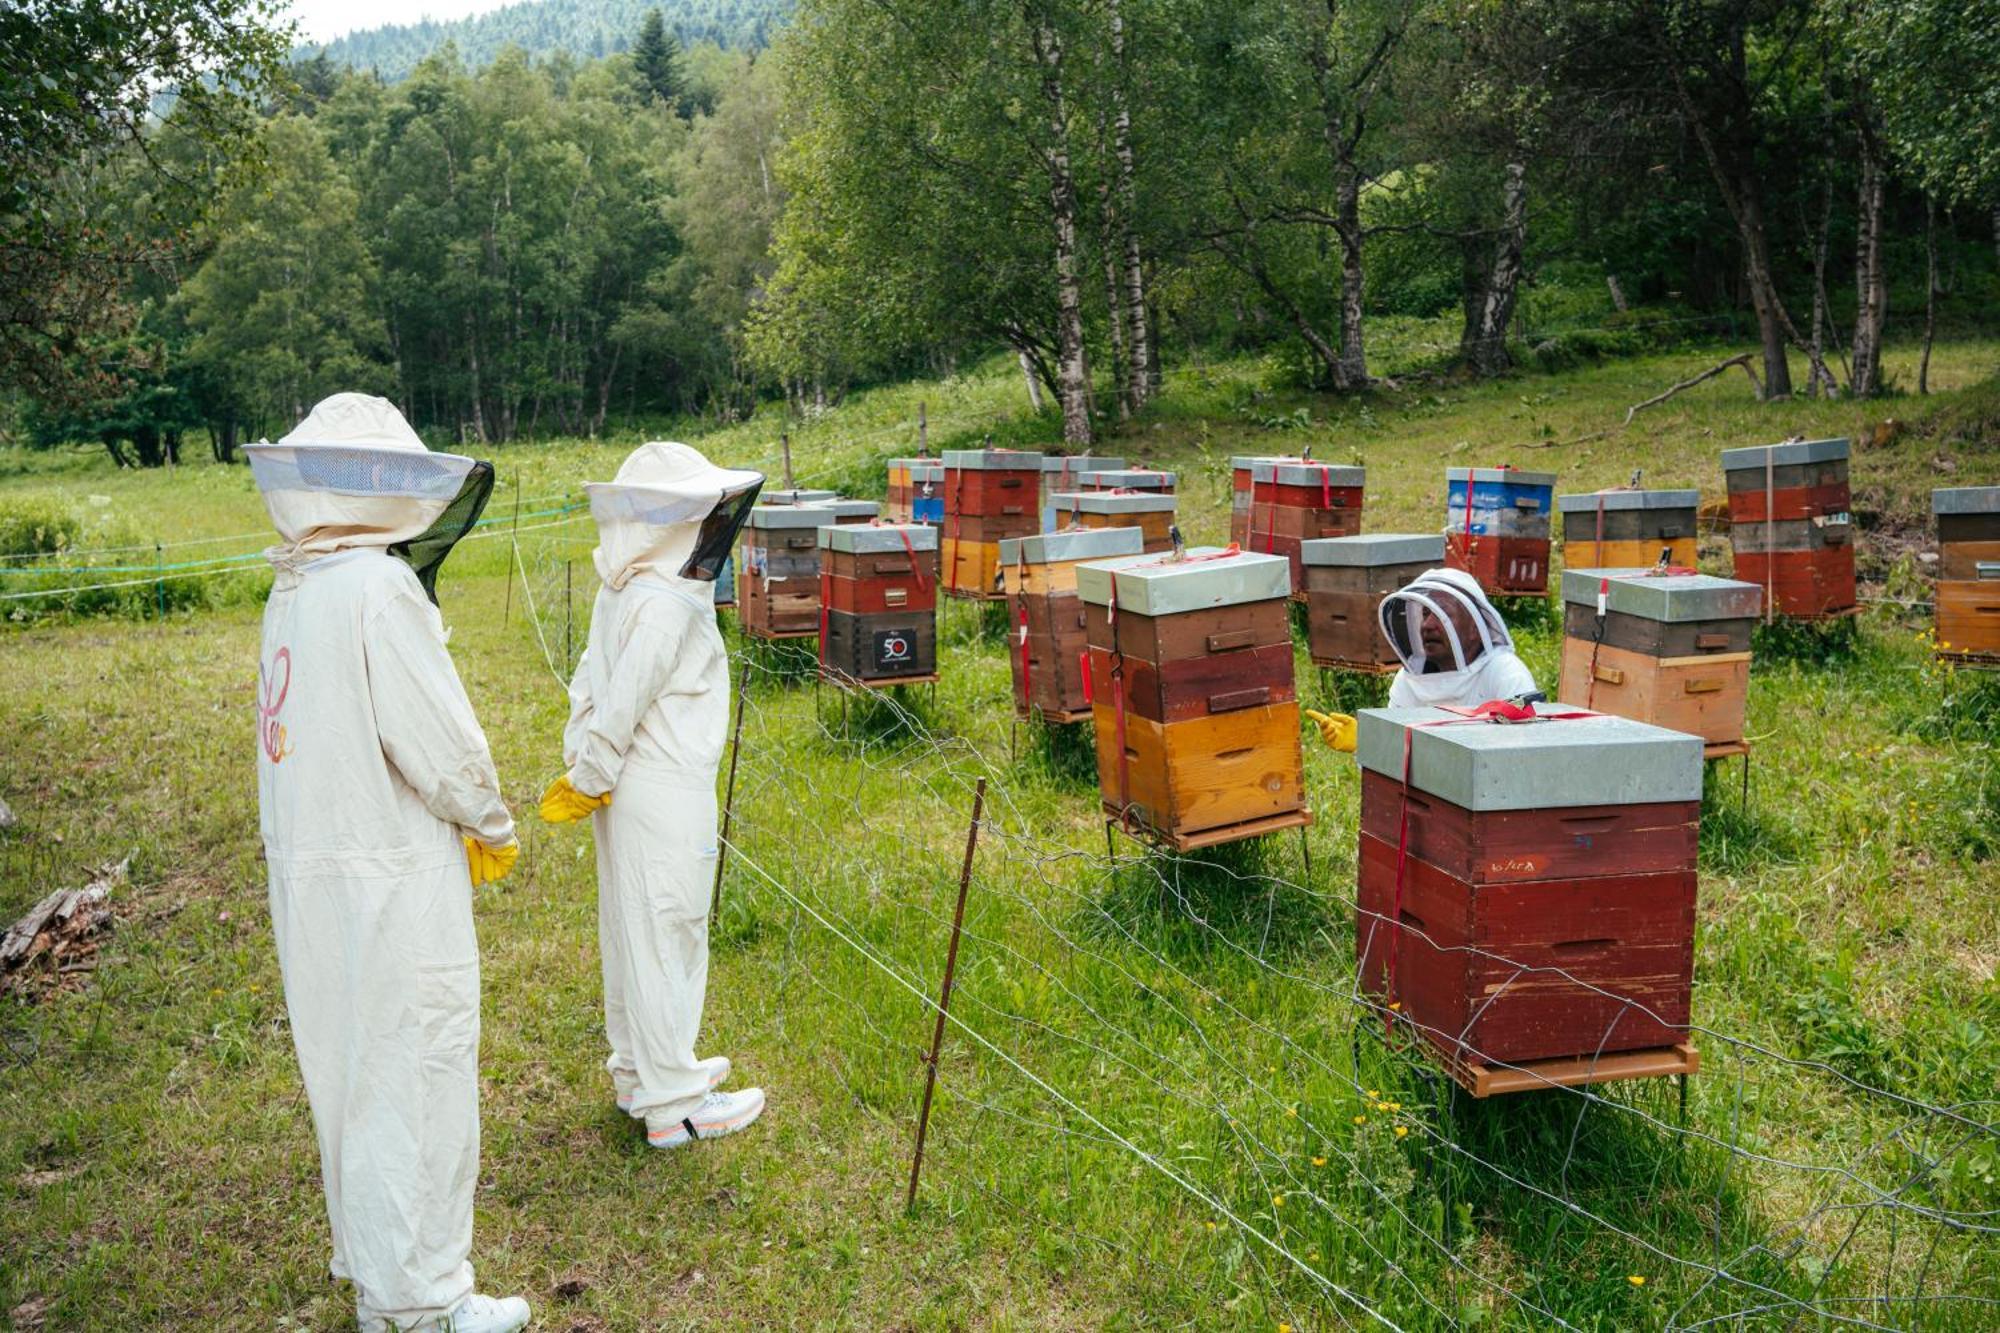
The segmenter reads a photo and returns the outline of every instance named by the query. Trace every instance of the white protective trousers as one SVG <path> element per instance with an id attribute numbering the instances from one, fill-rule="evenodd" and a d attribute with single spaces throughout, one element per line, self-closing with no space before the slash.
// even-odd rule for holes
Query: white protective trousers
<path id="1" fill-rule="evenodd" d="M 405 1326 L 444 1315 L 474 1289 L 469 1259 L 478 1158 L 479 968 L 463 833 L 499 846 L 515 836 L 487 747 L 446 649 L 442 622 L 407 565 L 378 549 L 353 549 L 279 571 L 264 617 L 258 704 L 260 820 L 268 865 L 271 915 L 292 1031 L 317 1136 L 333 1247 L 332 1272 L 353 1282 L 362 1327 Z"/>
<path id="2" fill-rule="evenodd" d="M 716 778 L 726 738 L 729 684 L 726 649 L 716 626 L 709 585 L 649 571 L 598 592 L 586 651 L 570 687 L 571 717 L 565 732 L 565 758 L 573 785 L 587 795 L 612 792 L 612 803 L 593 814 L 599 876 L 599 919 L 609 1070 L 637 1083 L 630 1113 L 651 1124 L 671 1124 L 695 1111 L 708 1091 L 707 1075 L 696 1066 L 695 1044 L 705 1004 L 708 963 L 708 915 L 717 850 Z"/>

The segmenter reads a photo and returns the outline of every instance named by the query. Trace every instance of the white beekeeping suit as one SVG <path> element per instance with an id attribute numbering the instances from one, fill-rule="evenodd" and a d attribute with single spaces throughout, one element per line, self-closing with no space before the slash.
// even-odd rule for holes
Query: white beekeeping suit
<path id="1" fill-rule="evenodd" d="M 429 452 L 390 402 L 356 393 L 329 397 L 280 442 L 247 447 L 254 476 L 282 542 L 268 553 L 277 573 L 264 617 L 258 702 L 260 823 L 268 867 L 270 908 L 293 1036 L 318 1138 L 336 1276 L 353 1281 L 362 1328 L 517 1329 L 528 1320 L 526 1303 L 475 1295 L 469 1258 L 479 1143 L 477 1092 L 479 976 L 467 855 L 510 863 L 516 834 L 483 736 L 446 649 L 443 624 L 425 589 L 448 546 L 475 520 L 492 472 L 470 459 Z"/>
<path id="2" fill-rule="evenodd" d="M 565 776 L 553 783 L 542 804 L 543 817 L 561 823 L 594 811 L 599 887 L 599 925 L 610 1071 L 621 1107 L 646 1124 L 650 1143 L 664 1148 L 735 1132 L 762 1113 L 762 1090 L 713 1091 L 729 1070 L 727 1058 L 697 1059 L 694 1049 L 705 1002 L 708 961 L 708 915 L 717 851 L 717 773 L 726 742 L 730 685 L 726 649 L 716 625 L 711 586 L 762 484 L 761 474 L 717 468 L 686 444 L 654 442 L 633 451 L 612 482 L 587 486 L 600 540 L 593 559 L 601 579 L 586 648 L 570 687 L 571 712 L 564 736 Z"/>
<path id="3" fill-rule="evenodd" d="M 1432 569 L 1380 602 L 1379 616 L 1384 635 L 1404 664 L 1392 680 L 1388 702 L 1391 707 L 1432 706 L 1473 706 L 1495 699 L 1508 699 L 1537 689 L 1532 676 L 1517 654 L 1505 624 L 1472 575 L 1455 569 Z"/>

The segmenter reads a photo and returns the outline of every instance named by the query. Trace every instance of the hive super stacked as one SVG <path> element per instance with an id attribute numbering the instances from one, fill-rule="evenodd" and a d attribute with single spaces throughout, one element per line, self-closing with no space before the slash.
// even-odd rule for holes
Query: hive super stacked
<path id="1" fill-rule="evenodd" d="M 1288 561 L 1294 597 L 1302 601 L 1306 598 L 1301 543 L 1307 540 L 1358 535 L 1362 529 L 1365 471 L 1360 467 L 1331 465 L 1307 461 L 1253 461 L 1250 471 L 1249 525 L 1246 549 L 1284 556 Z"/>
<path id="2" fill-rule="evenodd" d="M 1697 518 L 1700 499 L 1698 490 L 1616 488 L 1590 493 L 1561 495 L 1556 502 L 1562 519 L 1565 568 L 1581 569 L 1624 569 L 1656 566 L 1664 550 L 1670 566 L 1692 568 L 1697 558 Z"/>
<path id="3" fill-rule="evenodd" d="M 1056 498 L 1060 494 L 1082 489 L 1092 489 L 1083 485 L 1082 478 L 1088 473 L 1122 469 L 1127 461 L 1121 457 L 1090 455 L 1045 454 L 1041 456 L 1041 474 L 1037 491 L 1041 525 L 1032 531 L 1053 532 L 1063 525 L 1063 520 L 1057 509 Z"/>
<path id="4" fill-rule="evenodd" d="M 821 527 L 815 534 L 822 560 L 822 598 L 821 671 L 830 678 L 877 688 L 937 680 L 936 613 L 938 530 L 926 524 L 875 524 Z"/>
<path id="5" fill-rule="evenodd" d="M 1651 570 L 1568 570 L 1564 572 L 1565 634 L 1559 697 L 1563 703 L 1586 707 L 1702 737 L 1711 758 L 1743 752 L 1752 631 L 1760 614 L 1762 593 L 1756 585 L 1692 573 L 1657 573 Z"/>
<path id="6" fill-rule="evenodd" d="M 998 543 L 1004 539 L 1033 535 L 1042 529 L 1039 502 L 1043 458 L 1040 454 L 1010 450 L 969 450 L 944 452 L 944 506 L 941 547 L 942 587 L 947 595 L 974 600 L 998 599 Z"/>
<path id="7" fill-rule="evenodd" d="M 1933 490 L 1933 509 L 1938 528 L 1940 567 L 1935 591 L 1937 652 L 1943 657 L 1967 665 L 2000 669 L 2000 486 Z"/>
<path id="8" fill-rule="evenodd" d="M 1143 536 L 1137 528 L 1067 531 L 1006 540 L 1001 543 L 1002 581 L 1009 600 L 1009 655 L 1017 717 L 1037 716 L 1047 723 L 1070 723 L 1090 718 L 1086 617 L 1077 589 L 1077 565 L 1082 562 L 1143 553 Z"/>
<path id="9" fill-rule="evenodd" d="M 1433 534 L 1376 534 L 1306 541 L 1301 548 L 1306 579 L 1309 652 L 1314 665 L 1375 674 L 1391 674 L 1402 664 L 1382 633 L 1378 613 L 1381 600 L 1445 559 L 1446 537 Z"/>
<path id="10" fill-rule="evenodd" d="M 1735 577 L 1764 588 L 1766 614 L 1809 620 L 1850 614 L 1857 608 L 1854 559 L 1849 518 L 1849 443 L 1843 438 L 1727 450 L 1721 455 L 1728 491 Z"/>
<path id="11" fill-rule="evenodd" d="M 1362 773 L 1356 949 L 1362 989 L 1425 1038 L 1457 1079 L 1477 1095 L 1694 1070 L 1688 1044 L 1696 889 L 1696 858 L 1703 762 L 1699 738 L 1604 714 L 1500 724 L 1434 708 L 1362 711 L 1357 751 Z M 1572 710 L 1541 704 L 1541 715 Z"/>
<path id="12" fill-rule="evenodd" d="M 810 502 L 754 506 L 742 534 L 738 598 L 740 627 L 748 637 L 771 640 L 809 637 L 821 631 L 818 530 L 822 525 L 866 523 L 877 514 L 875 502 L 832 498 Z"/>
<path id="13" fill-rule="evenodd" d="M 1178 498 L 1170 492 L 1105 491 L 1101 492 L 1069 492 L 1053 496 L 1059 526 L 1101 530 L 1131 527 L 1142 532 L 1145 552 L 1163 552 L 1172 548 L 1171 534 L 1175 519 Z"/>
<path id="14" fill-rule="evenodd" d="M 1446 565 L 1472 574 L 1489 594 L 1539 596 L 1547 592 L 1550 557 L 1551 498 L 1555 474 L 1521 471 L 1505 466 L 1497 468 L 1454 467 L 1447 469 Z"/>
<path id="15" fill-rule="evenodd" d="M 887 469 L 887 494 L 882 517 L 891 522 L 941 523 L 943 516 L 943 464 L 939 459 L 923 457 L 889 458 Z"/>
<path id="16" fill-rule="evenodd" d="M 1103 810 L 1127 830 L 1183 852 L 1311 823 L 1303 802 L 1301 750 L 1290 627 L 1288 563 L 1280 557 L 1197 547 L 1182 557 L 1144 555 L 1083 564 L 1077 568 L 1078 592 L 1085 604 L 1092 679 L 1093 720 Z"/>
<path id="17" fill-rule="evenodd" d="M 716 605 L 733 607 L 737 604 L 738 588 L 734 551 L 725 560 L 714 584 Z M 770 494 L 760 493 L 758 501 L 765 505 L 811 503 L 836 498 L 836 493 L 828 490 L 793 490 Z"/>

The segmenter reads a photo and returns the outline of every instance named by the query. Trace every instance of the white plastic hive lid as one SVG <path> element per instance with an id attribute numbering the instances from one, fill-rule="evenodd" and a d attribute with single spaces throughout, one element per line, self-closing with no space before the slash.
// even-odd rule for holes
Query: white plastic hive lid
<path id="1" fill-rule="evenodd" d="M 1442 534 L 1385 534 L 1309 539 L 1300 543 L 1302 564 L 1309 566 L 1370 567 L 1422 563 L 1442 564 L 1446 541 Z"/>
<path id="2" fill-rule="evenodd" d="M 1933 489 L 1932 495 L 1934 515 L 1952 514 L 2000 513 L 2000 486 L 1966 487 Z"/>
<path id="3" fill-rule="evenodd" d="M 1766 467 L 1767 459 L 1772 466 L 1786 466 L 1847 459 L 1850 454 L 1850 441 L 1844 437 L 1811 441 L 1795 441 L 1763 446 L 1755 446 L 1726 450 L 1720 455 L 1724 471 Z"/>
<path id="4" fill-rule="evenodd" d="M 1175 512 L 1178 498 L 1173 494 L 1160 492 L 1060 492 L 1051 497 L 1051 504 L 1058 514 L 1073 513 L 1118 514 L 1156 512 Z"/>
<path id="5" fill-rule="evenodd" d="M 1078 594 L 1085 603 L 1115 607 L 1118 611 L 1155 617 L 1287 597 L 1291 591 L 1290 562 L 1286 557 L 1240 551 L 1232 555 L 1217 547 L 1190 548 L 1179 561 L 1169 554 L 1151 554 L 1111 559 L 1078 565 Z"/>
<path id="6" fill-rule="evenodd" d="M 1560 495 L 1557 499 L 1558 511 L 1564 513 L 1593 513 L 1601 509 L 1606 512 L 1633 510 L 1678 509 L 1697 509 L 1700 502 L 1699 490 L 1694 489 L 1613 489 L 1596 492 Z"/>
<path id="7" fill-rule="evenodd" d="M 818 544 L 820 548 L 859 554 L 873 554 L 909 551 L 934 551 L 938 549 L 938 530 L 930 524 L 877 523 L 835 526 L 823 526 L 818 529 Z"/>
<path id="8" fill-rule="evenodd" d="M 946 468 L 963 471 L 999 470 L 1004 471 L 1040 471 L 1045 456 L 1035 452 L 999 449 L 986 450 L 951 450 L 942 452 L 941 461 Z"/>

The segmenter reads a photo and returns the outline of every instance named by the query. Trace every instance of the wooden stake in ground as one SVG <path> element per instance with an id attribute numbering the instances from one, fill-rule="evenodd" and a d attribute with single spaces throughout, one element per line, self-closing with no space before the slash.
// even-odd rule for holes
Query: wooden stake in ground
<path id="1" fill-rule="evenodd" d="M 710 917 L 712 922 L 719 911 L 720 891 L 722 886 L 733 819 L 733 801 L 740 748 L 740 740 L 751 664 L 746 660 L 743 664 L 738 683 L 736 712 L 731 747 L 731 758 L 723 810 L 721 833 L 717 851 L 717 862 L 713 886 Z"/>
<path id="2" fill-rule="evenodd" d="M 986 780 L 982 777 L 977 781 L 973 811 L 969 828 L 932 1043 L 926 1061 L 926 1081 L 921 1106 L 912 1167 L 906 1199 L 906 1211 L 914 1208 L 919 1181 L 942 1041 L 947 1019 L 969 883 L 982 815 Z"/>
<path id="3" fill-rule="evenodd" d="M 792 460 L 788 432 L 783 432 L 781 436 L 781 445 L 783 458 L 784 488 L 788 491 L 794 489 L 794 482 Z"/>
<path id="4" fill-rule="evenodd" d="M 520 478 L 517 472 L 514 478 L 514 496 L 512 530 L 510 538 L 510 547 L 518 551 L 518 528 L 520 512 Z M 513 579 L 510 572 L 507 584 L 505 603 L 503 609 L 503 626 L 509 625 L 511 618 L 511 591 Z"/>

